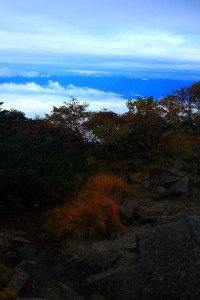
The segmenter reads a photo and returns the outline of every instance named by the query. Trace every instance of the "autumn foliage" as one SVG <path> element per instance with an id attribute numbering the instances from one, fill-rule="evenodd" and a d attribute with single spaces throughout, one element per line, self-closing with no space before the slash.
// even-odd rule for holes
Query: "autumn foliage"
<path id="1" fill-rule="evenodd" d="M 89 178 L 88 182 L 84 188 L 82 190 L 79 195 L 79 198 L 85 199 L 99 197 L 105 198 L 104 197 L 112 198 L 116 203 L 120 203 L 123 199 L 127 197 L 129 193 L 126 183 L 119 177 L 115 175 L 111 174 L 100 173 Z"/>
<path id="2" fill-rule="evenodd" d="M 11 215 L 21 215 L 25 212 L 33 212 L 40 215 L 50 208 L 65 204 L 67 211 L 69 203 L 74 202 L 73 211 L 79 211 L 83 216 L 88 211 L 91 204 L 99 207 L 101 203 L 107 204 L 113 214 L 113 208 L 109 200 L 115 201 L 115 205 L 119 205 L 120 201 L 127 195 L 127 191 L 120 180 L 105 173 L 123 172 L 127 170 L 137 171 L 143 168 L 147 169 L 152 165 L 169 163 L 178 158 L 192 160 L 194 156 L 193 147 L 198 148 L 200 132 L 200 81 L 192 85 L 175 91 L 156 100 L 152 97 L 139 97 L 135 99 L 130 99 L 126 102 L 127 112 L 120 114 L 104 109 L 96 112 L 88 111 L 88 103 L 81 103 L 73 97 L 58 108 L 54 106 L 52 111 L 43 118 L 37 116 L 33 119 L 27 118 L 24 113 L 15 109 L 6 110 L 1 107 L 4 103 L 0 102 L 0 191 L 1 198 L 0 203 L 0 216 Z M 92 230 L 79 235 L 93 236 Z M 104 171 L 104 174 L 92 175 L 100 172 Z M 98 224 L 98 228 L 104 228 Z M 103 229 L 98 230 L 103 233 Z"/>
<path id="3" fill-rule="evenodd" d="M 125 229 L 121 222 L 119 214 L 119 208 L 120 202 L 124 197 L 128 195 L 128 190 L 126 185 L 119 177 L 112 175 L 101 174 L 90 178 L 88 182 L 78 196 L 75 202 L 69 203 L 59 207 L 54 208 L 48 215 L 48 219 L 44 227 L 50 233 L 57 238 L 61 238 L 67 235 L 71 236 L 74 238 L 81 239 L 85 237 L 90 238 L 107 235 L 112 231 L 124 231 Z"/>

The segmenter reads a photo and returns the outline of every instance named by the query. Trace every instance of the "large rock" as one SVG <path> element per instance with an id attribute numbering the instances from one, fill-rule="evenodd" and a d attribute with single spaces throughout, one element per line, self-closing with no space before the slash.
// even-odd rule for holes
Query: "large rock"
<path id="1" fill-rule="evenodd" d="M 66 260 L 67 265 L 68 265 L 78 270 L 83 273 L 83 275 L 95 274 L 98 273 L 102 272 L 108 269 L 115 264 L 117 260 L 121 258 L 121 255 L 120 251 L 116 250 L 107 250 L 99 251 L 93 250 L 88 253 L 84 253 L 82 256 L 78 256 L 69 260 Z"/>
<path id="2" fill-rule="evenodd" d="M 123 224 L 126 225 L 126 226 L 131 224 L 134 220 L 134 216 L 133 214 L 134 210 L 134 206 L 132 201 L 128 199 L 127 199 L 123 201 L 120 207 L 119 211 L 121 218 Z"/>
<path id="3" fill-rule="evenodd" d="M 186 216 L 179 220 L 168 223 L 155 227 L 151 230 L 137 238 L 138 252 L 138 265 L 133 267 L 91 276 L 84 282 L 83 287 L 86 293 L 97 291 L 106 297 L 106 299 L 125 300 L 165 300 L 169 299 L 194 300 L 200 299 L 200 255 L 200 216 Z"/>
<path id="4" fill-rule="evenodd" d="M 59 296 L 63 297 L 66 300 L 84 300 L 84 298 L 75 291 L 69 286 L 65 284 L 61 283 L 58 283 L 57 286 L 59 294 Z"/>
<path id="5" fill-rule="evenodd" d="M 171 185 L 179 181 L 180 179 L 180 177 L 167 175 L 163 174 L 160 179 L 160 186 L 162 186 L 166 187 Z"/>
<path id="6" fill-rule="evenodd" d="M 168 195 L 176 195 L 187 194 L 188 192 L 188 184 L 189 182 L 188 178 L 181 178 L 181 179 L 172 185 L 166 193 Z"/>
<path id="7" fill-rule="evenodd" d="M 127 183 L 132 184 L 140 184 L 142 181 L 131 173 L 129 172 L 127 172 L 126 175 Z"/>
<path id="8" fill-rule="evenodd" d="M 24 261 L 26 260 L 23 261 L 19 264 L 17 265 L 16 270 L 21 271 L 31 276 L 33 276 L 35 273 L 37 269 L 37 263 L 34 261 Z"/>
<path id="9" fill-rule="evenodd" d="M 197 154 L 199 158 L 200 156 L 200 145 L 195 145 L 194 147 L 193 145 L 193 149 L 192 147 L 193 152 Z"/>
<path id="10" fill-rule="evenodd" d="M 107 298 L 107 300 L 115 299 L 116 300 L 139 300 L 140 290 L 140 268 L 127 268 L 119 270 L 107 272 L 105 273 L 92 276 L 85 281 L 83 285 L 83 289 L 88 297 L 90 293 L 97 291 Z"/>
<path id="11" fill-rule="evenodd" d="M 14 274 L 11 279 L 11 280 L 8 285 L 7 288 L 7 290 L 15 292 L 17 295 L 20 292 L 28 281 L 30 277 L 30 276 L 25 273 L 21 272 L 17 272 L 19 273 Z"/>
<path id="12" fill-rule="evenodd" d="M 24 298 L 19 297 L 15 299 L 18 300 L 46 300 L 48 299 L 38 298 L 26 298 L 22 297 Z"/>
<path id="13" fill-rule="evenodd" d="M 179 158 L 177 158 L 174 163 L 174 169 L 179 170 L 187 171 L 188 169 L 188 163 L 186 161 Z"/>
<path id="14" fill-rule="evenodd" d="M 179 170 L 180 170 L 191 173 L 196 174 L 199 172 L 199 164 L 197 163 L 192 162 L 188 162 L 179 158 L 177 159 L 176 160 L 174 164 L 174 169 Z"/>
<path id="15" fill-rule="evenodd" d="M 156 180 L 160 180 L 161 176 L 165 175 L 172 176 L 176 176 L 173 171 L 165 169 L 158 167 L 156 167 L 152 169 L 150 173 L 152 179 Z"/>

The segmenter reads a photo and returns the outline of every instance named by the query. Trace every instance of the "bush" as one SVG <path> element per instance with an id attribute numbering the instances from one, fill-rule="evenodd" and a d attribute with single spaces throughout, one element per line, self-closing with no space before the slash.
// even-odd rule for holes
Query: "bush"
<path id="1" fill-rule="evenodd" d="M 39 206 L 40 211 L 49 207 L 53 204 L 59 204 L 63 203 L 65 199 L 81 189 L 87 177 L 87 172 L 90 172 L 91 167 L 87 163 L 85 156 L 79 151 L 71 150 L 67 151 L 61 141 L 55 139 L 49 140 L 44 137 L 30 138 L 22 134 L 0 129 L 0 193 L 1 197 L 0 204 L 0 215 L 9 212 L 9 214 L 18 213 L 28 209 L 33 209 L 36 204 Z"/>
<path id="2" fill-rule="evenodd" d="M 192 157 L 192 150 L 191 148 L 189 139 L 187 138 L 182 134 L 181 133 L 167 132 L 167 133 L 163 135 L 162 139 L 163 149 L 163 154 L 165 157 L 174 158 L 178 158 L 176 157 L 188 159 Z"/>

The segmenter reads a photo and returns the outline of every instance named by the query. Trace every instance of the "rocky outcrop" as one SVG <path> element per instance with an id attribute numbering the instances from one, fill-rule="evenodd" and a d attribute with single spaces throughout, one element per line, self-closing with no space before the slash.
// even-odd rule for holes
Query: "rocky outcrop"
<path id="1" fill-rule="evenodd" d="M 7 287 L 7 290 L 11 291 L 17 294 L 20 292 L 28 281 L 30 277 L 30 276 L 23 272 L 16 272 L 12 277 L 12 278 Z"/>
<path id="2" fill-rule="evenodd" d="M 123 224 L 126 225 L 126 226 L 131 224 L 134 220 L 134 208 L 133 201 L 129 200 L 131 199 L 127 199 L 123 201 L 120 207 L 119 211 L 121 219 Z"/>
<path id="3" fill-rule="evenodd" d="M 193 211 L 200 214 L 200 177 L 196 167 L 189 162 L 178 159 L 170 170 L 159 168 L 153 169 L 148 178 L 141 180 L 129 173 L 126 179 L 130 184 L 133 193 L 129 199 L 124 199 L 120 206 L 120 217 L 127 230 L 124 234 L 120 232 L 110 231 L 110 235 L 103 240 L 88 240 L 78 241 L 67 239 L 60 243 L 49 240 L 49 236 L 39 229 L 36 244 L 32 235 L 25 231 L 15 231 L 11 233 L 1 229 L 0 236 L 0 257 L 11 270 L 11 278 L 6 288 L 15 291 L 19 300 L 46 300 L 81 300 L 85 299 L 92 300 L 166 300 L 170 299 L 179 300 L 195 300 L 200 299 L 200 261 L 199 257 L 200 249 L 200 215 L 188 215 L 188 211 Z M 199 166 L 197 159 L 194 163 Z"/>
<path id="4" fill-rule="evenodd" d="M 166 191 L 166 195 L 170 196 L 171 195 L 175 195 L 175 196 L 177 195 L 188 194 L 188 185 L 189 181 L 188 178 L 182 178 L 175 183 Z"/>
<path id="5" fill-rule="evenodd" d="M 176 160 L 174 164 L 174 169 L 177 170 L 186 172 L 194 174 L 199 174 L 200 168 L 200 164 L 197 162 L 190 162 L 183 160 L 179 158 L 177 159 Z M 198 149 L 197 147 L 196 149 Z"/>
<path id="6" fill-rule="evenodd" d="M 104 273 L 99 275 L 91 276 L 83 283 L 83 290 L 87 293 L 98 291 L 108 299 L 123 300 L 139 300 L 170 299 L 195 300 L 200 298 L 200 261 L 199 257 L 200 245 L 200 216 L 188 216 L 179 220 L 157 226 L 151 230 L 137 238 L 138 254 L 138 266 Z"/>
<path id="7" fill-rule="evenodd" d="M 102 272 L 110 268 L 115 264 L 117 260 L 121 258 L 121 254 L 119 251 L 110 249 L 112 250 L 96 251 L 97 250 L 89 251 L 86 253 L 82 253 L 82 255 L 77 255 L 74 257 L 65 260 L 65 264 L 70 267 L 77 270 L 82 272 L 83 276 L 88 276 L 88 275 Z"/>

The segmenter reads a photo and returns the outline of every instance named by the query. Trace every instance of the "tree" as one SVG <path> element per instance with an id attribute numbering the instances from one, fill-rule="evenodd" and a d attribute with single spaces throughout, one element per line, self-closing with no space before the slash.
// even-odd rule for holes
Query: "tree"
<path id="1" fill-rule="evenodd" d="M 129 130 L 129 144 L 132 145 L 133 155 L 139 157 L 142 161 L 147 160 L 154 159 L 161 152 L 160 145 L 161 138 L 166 129 L 166 120 L 162 117 L 163 111 L 158 101 L 155 101 L 153 97 L 144 98 L 139 97 L 135 100 L 130 98 L 127 102 L 127 106 L 129 110 L 125 118 L 130 121 Z"/>
<path id="2" fill-rule="evenodd" d="M 118 159 L 122 157 L 122 156 L 126 154 L 127 146 L 127 139 L 128 129 L 126 124 L 118 114 L 104 109 L 104 110 L 96 112 L 91 113 L 87 121 L 84 125 L 87 131 L 90 136 L 90 142 L 93 146 L 93 153 L 97 156 L 110 162 L 114 159 Z"/>
<path id="3" fill-rule="evenodd" d="M 26 116 L 25 118 L 25 113 L 21 111 L 15 109 L 7 110 L 2 110 L 1 106 L 0 109 L 0 121 L 2 125 L 8 128 L 13 128 L 19 125 L 27 120 Z M 0 102 L 0 106 L 3 105 L 3 102 Z"/>
<path id="4" fill-rule="evenodd" d="M 195 82 L 195 83 L 188 87 L 183 88 L 175 90 L 173 93 L 176 99 L 176 101 L 182 102 L 184 106 L 184 123 L 190 126 L 195 126 L 199 127 L 200 125 L 199 119 L 200 109 L 200 80 L 199 82 Z"/>
<path id="5" fill-rule="evenodd" d="M 179 131 L 182 125 L 183 119 L 184 118 L 185 106 L 182 100 L 178 98 L 176 97 L 178 96 L 168 94 L 167 96 L 161 97 L 163 98 L 159 101 L 159 105 L 161 108 L 162 116 L 166 121 L 168 125 L 168 128 L 172 129 L 172 127 L 175 131 Z"/>
<path id="6" fill-rule="evenodd" d="M 158 104 L 158 102 L 156 102 L 152 96 L 150 97 L 144 97 L 146 98 L 139 97 L 138 96 L 136 100 L 134 100 L 131 98 L 129 98 L 126 104 L 129 110 L 129 113 L 138 114 L 136 115 L 144 116 L 156 115 L 160 113 L 160 108 Z"/>
<path id="7" fill-rule="evenodd" d="M 53 106 L 53 109 L 50 115 L 46 113 L 46 120 L 47 120 L 53 124 L 53 126 L 62 128 L 63 130 L 66 129 L 71 129 L 74 133 L 78 135 L 82 135 L 83 133 L 82 123 L 87 119 L 88 113 L 86 110 L 89 105 L 86 103 L 80 104 L 80 102 L 76 99 L 72 97 L 71 96 L 71 100 L 68 102 L 62 102 L 65 104 L 59 107 Z"/>

